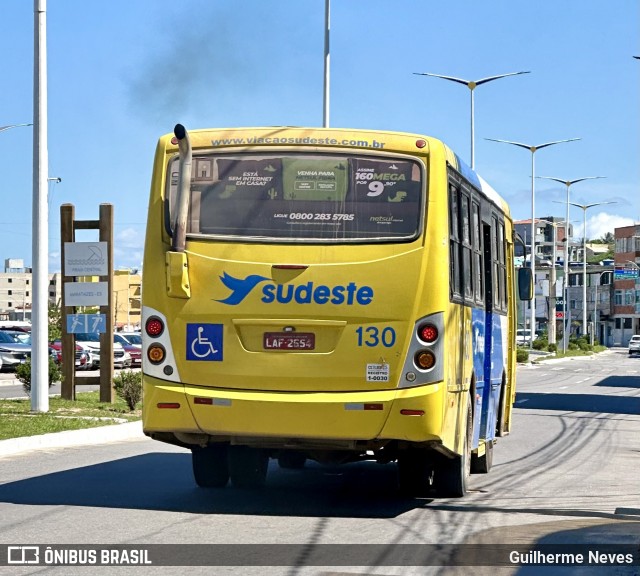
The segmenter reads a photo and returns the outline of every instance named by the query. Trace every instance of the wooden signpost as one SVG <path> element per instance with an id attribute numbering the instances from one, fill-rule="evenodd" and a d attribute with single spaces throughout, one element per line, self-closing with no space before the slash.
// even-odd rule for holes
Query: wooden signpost
<path id="1" fill-rule="evenodd" d="M 62 284 L 62 354 L 63 380 L 61 386 L 61 398 L 73 400 L 76 396 L 76 386 L 100 384 L 100 401 L 112 403 L 114 399 L 113 376 L 113 350 L 114 346 L 113 325 L 113 204 L 99 204 L 99 220 L 75 220 L 75 207 L 71 204 L 64 204 L 60 206 L 61 238 Z M 99 377 L 76 376 L 75 369 L 76 346 L 74 333 L 76 325 L 80 322 L 85 322 L 83 326 L 97 329 L 86 332 L 100 331 L 100 373 Z M 76 243 L 76 230 L 99 230 L 99 241 L 92 246 L 87 243 Z M 76 306 L 92 306 L 99 305 L 99 314 L 84 318 L 76 313 Z M 99 282 L 84 283 L 76 282 L 79 277 L 89 277 L 99 275 Z M 67 322 L 69 315 L 73 315 L 71 322 Z M 96 270 L 99 274 L 91 274 Z"/>

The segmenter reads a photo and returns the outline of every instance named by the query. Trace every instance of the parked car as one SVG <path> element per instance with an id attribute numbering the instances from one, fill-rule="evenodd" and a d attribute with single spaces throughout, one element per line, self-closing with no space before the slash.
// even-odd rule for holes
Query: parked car
<path id="1" fill-rule="evenodd" d="M 27 361 L 31 355 L 31 345 L 20 341 L 14 336 L 15 332 L 0 330 L 0 369 L 7 370 L 15 370 L 21 364 Z"/>
<path id="2" fill-rule="evenodd" d="M 629 342 L 629 346 L 628 351 L 629 351 L 629 355 L 636 354 L 640 354 L 640 335 L 636 335 L 632 336 Z"/>
<path id="3" fill-rule="evenodd" d="M 90 353 L 91 359 L 91 364 L 92 368 L 98 368 L 100 364 L 100 333 L 75 333 L 76 343 L 82 347 L 86 351 Z M 125 351 L 121 344 L 114 339 L 113 351 L 114 357 L 114 368 L 123 368 L 130 367 L 132 363 L 132 359 L 129 353 Z"/>
<path id="4" fill-rule="evenodd" d="M 76 343 L 75 366 L 76 370 L 87 370 L 91 368 L 91 362 L 89 353 L 85 351 L 82 347 L 77 344 Z M 49 344 L 49 351 L 52 358 L 57 364 L 61 364 L 62 360 L 62 347 L 61 340 L 58 339 Z"/>
<path id="5" fill-rule="evenodd" d="M 120 344 L 123 348 L 131 357 L 131 366 L 136 367 L 141 367 L 142 352 L 141 351 L 141 344 L 134 344 L 130 339 L 132 334 L 128 333 L 114 333 L 114 341 Z"/>
<path id="6" fill-rule="evenodd" d="M 140 348 L 141 348 L 142 344 L 142 338 L 140 332 L 121 332 L 116 334 L 127 340 L 131 344 Z"/>

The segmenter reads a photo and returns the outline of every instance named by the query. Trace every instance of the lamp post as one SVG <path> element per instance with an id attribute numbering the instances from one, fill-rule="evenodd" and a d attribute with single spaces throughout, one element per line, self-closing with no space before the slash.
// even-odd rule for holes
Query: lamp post
<path id="1" fill-rule="evenodd" d="M 324 40 L 324 71 L 323 94 L 323 127 L 329 127 L 330 88 L 330 0 L 325 0 L 325 17 Z"/>
<path id="2" fill-rule="evenodd" d="M 471 150 L 470 158 L 471 168 L 475 170 L 474 147 L 474 142 L 475 138 L 474 133 L 474 91 L 477 86 L 505 77 L 530 73 L 530 71 L 518 71 L 520 72 L 507 73 L 484 78 L 474 81 L 462 79 L 455 77 L 442 75 L 431 73 L 413 73 L 416 75 L 422 75 L 440 78 L 465 85 L 470 89 L 470 128 Z"/>
<path id="3" fill-rule="evenodd" d="M 574 138 L 557 141 L 553 141 L 538 145 L 531 145 L 518 142 L 498 139 L 492 139 L 486 138 L 486 140 L 504 143 L 512 145 L 529 150 L 531 153 L 531 270 L 535 287 L 536 278 L 535 271 L 535 154 L 537 150 L 561 143 L 579 140 L 581 138 Z M 535 332 L 535 315 L 536 311 L 535 288 L 533 298 L 530 305 L 531 309 L 530 314 L 531 318 L 530 321 L 532 338 L 530 342 L 530 349 L 532 349 L 533 340 L 533 336 Z"/>
<path id="4" fill-rule="evenodd" d="M 617 202 L 601 202 L 584 205 L 576 203 L 570 202 L 568 204 L 581 208 L 583 211 L 583 314 L 582 327 L 583 335 L 586 335 L 587 329 L 587 306 L 586 291 L 587 269 L 586 240 L 586 213 L 588 209 L 596 206 L 615 203 Z"/>
<path id="5" fill-rule="evenodd" d="M 564 268 L 563 289 L 563 321 L 565 328 L 563 331 L 563 352 L 566 353 L 568 341 L 567 326 L 567 299 L 568 277 L 569 248 L 570 236 L 570 220 L 569 216 L 570 196 L 570 186 L 583 180 L 605 178 L 601 176 L 592 176 L 571 180 L 563 180 L 555 177 L 541 176 L 536 178 L 551 180 L 566 185 L 566 223 Z"/>
<path id="6" fill-rule="evenodd" d="M 20 127 L 31 126 L 34 124 L 30 123 L 23 123 L 19 124 L 15 124 L 3 126 L 0 126 L 0 132 L 13 128 Z"/>

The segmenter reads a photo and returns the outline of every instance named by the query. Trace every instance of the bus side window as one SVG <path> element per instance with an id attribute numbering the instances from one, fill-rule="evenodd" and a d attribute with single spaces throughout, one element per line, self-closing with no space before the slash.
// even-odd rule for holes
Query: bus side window
<path id="1" fill-rule="evenodd" d="M 484 277 L 483 257 L 482 236 L 481 229 L 480 206 L 477 202 L 472 201 L 472 226 L 473 236 L 472 240 L 473 252 L 473 264 L 474 290 L 475 299 L 477 303 L 482 305 L 484 302 L 484 285 L 483 281 Z"/>
<path id="2" fill-rule="evenodd" d="M 463 192 L 461 195 L 461 221 L 461 239 L 462 261 L 462 283 L 464 290 L 464 296 L 467 301 L 473 299 L 473 290 L 474 284 L 472 272 L 472 258 L 470 204 L 469 197 Z"/>
<path id="3" fill-rule="evenodd" d="M 459 191 L 454 184 L 450 184 L 449 189 L 450 195 L 449 208 L 450 228 L 449 232 L 450 236 L 449 248 L 450 254 L 450 281 L 452 297 L 459 299 L 462 295 L 460 280 L 459 226 L 458 199 Z"/>

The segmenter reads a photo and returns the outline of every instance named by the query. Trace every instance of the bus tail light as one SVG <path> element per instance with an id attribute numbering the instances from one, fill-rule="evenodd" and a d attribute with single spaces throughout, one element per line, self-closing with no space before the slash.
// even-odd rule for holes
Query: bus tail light
<path id="1" fill-rule="evenodd" d="M 438 328 L 434 324 L 428 323 L 420 326 L 418 330 L 418 335 L 421 340 L 426 343 L 431 344 L 436 341 L 439 335 Z"/>
<path id="2" fill-rule="evenodd" d="M 157 337 L 161 335 L 164 330 L 164 324 L 162 320 L 156 316 L 153 316 L 147 319 L 145 326 L 146 334 L 152 337 Z"/>
<path id="3" fill-rule="evenodd" d="M 147 356 L 150 362 L 154 364 L 160 364 L 166 358 L 166 353 L 164 347 L 159 344 L 155 343 L 155 344 L 150 345 L 147 351 Z"/>

